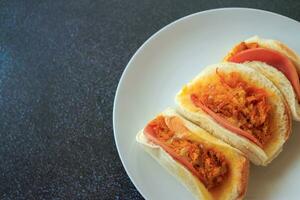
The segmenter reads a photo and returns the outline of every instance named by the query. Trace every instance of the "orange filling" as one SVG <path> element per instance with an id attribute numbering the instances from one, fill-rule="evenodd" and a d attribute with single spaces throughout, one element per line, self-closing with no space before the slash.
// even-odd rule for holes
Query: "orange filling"
<path id="1" fill-rule="evenodd" d="M 234 47 L 234 49 L 226 56 L 225 60 L 227 60 L 227 61 L 232 57 L 238 53 L 243 51 L 249 49 L 259 48 L 259 45 L 258 44 L 254 42 L 250 43 L 241 42 L 241 43 Z"/>
<path id="2" fill-rule="evenodd" d="M 170 129 L 166 123 L 164 116 L 159 116 L 152 121 L 146 126 L 145 131 L 146 136 L 153 142 L 160 146 L 172 156 L 176 160 L 182 164 L 188 169 L 209 189 L 213 188 L 221 184 L 225 179 L 228 172 L 228 166 L 223 155 L 215 150 L 207 148 L 200 142 L 193 141 L 183 136 L 179 137 L 175 133 L 175 131 Z"/>
<path id="3" fill-rule="evenodd" d="M 270 113 L 271 107 L 267 99 L 268 95 L 263 89 L 251 85 L 242 79 L 238 72 L 232 72 L 227 75 L 216 70 L 217 79 L 216 83 L 209 83 L 206 85 L 202 86 L 198 93 L 192 94 L 191 97 L 193 102 L 197 107 L 201 107 L 201 103 L 206 109 L 202 109 L 209 114 L 212 113 L 214 120 L 223 121 L 221 125 L 228 124 L 232 127 L 234 126 L 235 130 L 231 130 L 244 136 L 256 143 L 260 146 L 265 144 L 271 138 L 270 125 Z"/>

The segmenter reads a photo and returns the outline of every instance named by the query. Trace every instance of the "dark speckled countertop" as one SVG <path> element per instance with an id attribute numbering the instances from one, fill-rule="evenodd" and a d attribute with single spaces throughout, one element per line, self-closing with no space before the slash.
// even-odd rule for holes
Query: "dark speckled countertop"
<path id="1" fill-rule="evenodd" d="M 141 44 L 154 33 L 172 21 L 192 13 L 208 9 L 231 6 L 260 8 L 276 12 L 300 21 L 300 1 L 269 1 L 265 0 L 253 1 L 197 0 L 191 1 L 173 0 L 132 0 L 128 1 L 114 0 L 99 1 L 89 0 L 59 1 L 29 1 L 1 0 L 0 5 L 0 167 L 0 199 L 138 199 L 142 199 L 123 169 L 114 142 L 112 124 L 112 111 L 114 95 L 120 76 L 130 58 Z"/>

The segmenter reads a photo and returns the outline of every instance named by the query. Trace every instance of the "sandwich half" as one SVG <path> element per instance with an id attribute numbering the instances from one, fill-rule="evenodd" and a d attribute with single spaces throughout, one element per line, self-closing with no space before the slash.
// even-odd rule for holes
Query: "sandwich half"
<path id="1" fill-rule="evenodd" d="M 259 38 L 258 36 L 254 36 L 236 45 L 228 54 L 224 59 L 224 61 L 239 63 L 256 62 L 248 65 L 253 68 L 254 68 L 263 74 L 275 84 L 284 96 L 289 106 L 294 120 L 300 121 L 300 85 L 299 81 L 300 67 L 300 58 L 298 54 L 294 51 L 284 44 L 276 40 L 266 39 Z"/>
<path id="2" fill-rule="evenodd" d="M 209 134 L 208 132 L 183 118 L 172 109 L 169 108 L 161 113 L 148 123 L 145 128 L 138 133 L 136 137 L 137 142 L 140 143 L 144 150 L 148 153 L 170 173 L 174 176 L 198 199 L 208 200 L 217 199 L 227 200 L 242 199 L 246 192 L 248 180 L 249 168 L 249 162 L 240 151 L 234 148 Z"/>
<path id="3" fill-rule="evenodd" d="M 181 90 L 176 96 L 175 100 L 178 112 L 191 121 L 197 124 L 218 138 L 243 152 L 250 161 L 257 165 L 266 165 L 272 161 L 279 153 L 282 149 L 283 145 L 290 135 L 291 129 L 291 118 L 289 108 L 277 87 L 272 82 L 259 72 L 243 64 L 230 63 L 224 62 L 207 67 L 193 80 L 181 89 Z"/>

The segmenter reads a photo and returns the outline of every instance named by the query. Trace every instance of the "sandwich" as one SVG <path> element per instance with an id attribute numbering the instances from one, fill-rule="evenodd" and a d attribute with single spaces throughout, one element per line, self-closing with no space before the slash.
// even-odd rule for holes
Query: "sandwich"
<path id="1" fill-rule="evenodd" d="M 203 199 L 207 200 L 214 199 L 230 200 L 237 199 L 241 199 L 245 196 L 248 180 L 249 166 L 249 162 L 240 151 L 234 148 L 213 136 L 203 129 L 180 116 L 175 110 L 169 108 L 158 115 L 146 125 L 144 129 L 139 132 L 136 137 L 137 141 L 143 148 L 147 152 L 169 172 L 185 185 L 188 190 L 198 199 Z"/>
<path id="2" fill-rule="evenodd" d="M 189 120 L 200 126 L 211 134 L 243 152 L 250 161 L 257 165 L 267 166 L 280 152 L 291 131 L 291 118 L 288 106 L 281 93 L 273 83 L 262 74 L 254 69 L 242 64 L 224 62 L 207 67 L 195 78 L 181 89 L 175 98 L 177 107 L 177 111 Z"/>
<path id="3" fill-rule="evenodd" d="M 236 45 L 228 54 L 224 59 L 224 61 L 239 63 L 244 63 L 250 67 L 255 69 L 264 75 L 276 85 L 276 86 L 282 93 L 289 106 L 294 120 L 300 121 L 300 86 L 299 82 L 300 66 L 300 56 L 286 45 L 278 41 L 269 39 L 263 39 L 255 36 Z"/>

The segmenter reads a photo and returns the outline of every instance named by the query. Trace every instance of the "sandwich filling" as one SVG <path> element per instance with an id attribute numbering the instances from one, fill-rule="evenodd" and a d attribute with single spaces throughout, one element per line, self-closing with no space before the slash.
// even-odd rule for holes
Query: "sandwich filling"
<path id="1" fill-rule="evenodd" d="M 297 72 L 296 68 L 290 59 L 286 56 L 277 51 L 270 49 L 260 47 L 257 43 L 248 43 L 242 42 L 234 48 L 230 54 L 224 59 L 231 62 L 240 63 L 242 63 L 248 61 L 258 61 L 266 63 L 271 66 L 282 72 L 285 75 L 292 85 L 296 94 L 299 103 L 300 99 L 300 87 L 299 76 Z"/>
<path id="2" fill-rule="evenodd" d="M 197 90 L 198 91 L 191 94 L 191 100 L 195 106 L 200 108 L 214 119 L 218 123 L 224 127 L 235 133 L 245 137 L 259 146 L 262 147 L 269 141 L 272 135 L 270 130 L 271 106 L 268 100 L 268 95 L 266 91 L 247 82 L 237 72 L 233 72 L 226 74 L 217 70 L 214 81 L 209 81 L 201 84 Z"/>
<path id="3" fill-rule="evenodd" d="M 224 155 L 212 148 L 208 148 L 205 144 L 198 141 L 193 140 L 187 136 L 188 129 L 184 125 L 181 120 L 177 117 L 169 117 L 159 116 L 153 120 L 145 127 L 144 132 L 145 135 L 149 140 L 158 145 L 162 148 L 176 160 L 184 166 L 204 184 L 207 189 L 212 189 L 223 183 L 227 176 L 228 172 L 228 165 L 225 159 Z"/>

